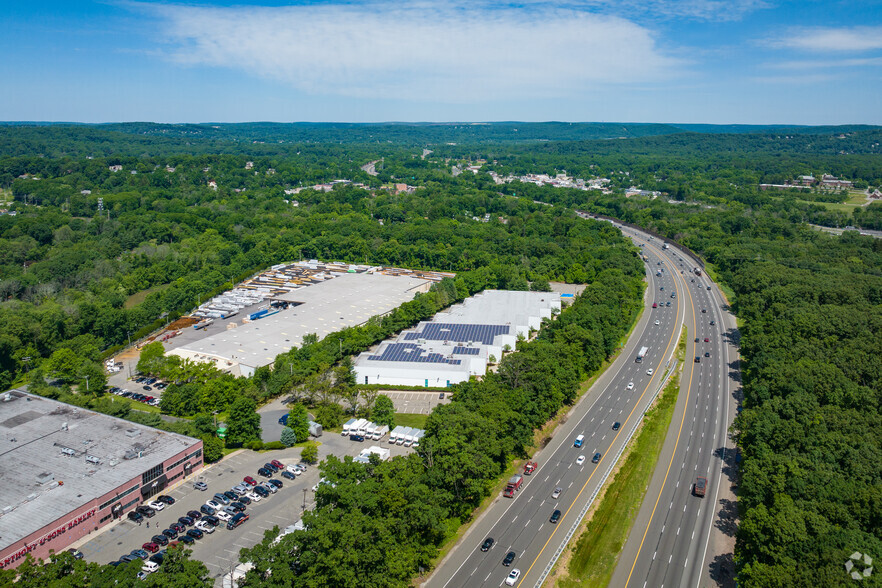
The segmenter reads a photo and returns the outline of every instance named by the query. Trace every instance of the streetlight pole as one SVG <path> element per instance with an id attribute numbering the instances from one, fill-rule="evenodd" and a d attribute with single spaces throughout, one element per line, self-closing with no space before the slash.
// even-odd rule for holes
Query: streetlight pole
<path id="1" fill-rule="evenodd" d="M 85 376 L 84 376 L 86 383 L 86 388 L 87 394 L 89 391 L 89 376 L 87 375 Z"/>
<path id="2" fill-rule="evenodd" d="M 302 511 L 305 512 L 306 506 L 306 498 L 307 490 L 305 487 L 303 490 L 303 502 Z"/>

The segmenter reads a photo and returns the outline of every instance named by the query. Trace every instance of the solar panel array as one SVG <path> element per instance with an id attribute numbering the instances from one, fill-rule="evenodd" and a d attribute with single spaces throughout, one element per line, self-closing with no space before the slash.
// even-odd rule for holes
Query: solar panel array
<path id="1" fill-rule="evenodd" d="M 439 353 L 430 353 L 416 345 L 411 343 L 391 343 L 384 348 L 381 354 L 367 357 L 369 360 L 380 361 L 429 363 L 455 365 L 460 365 L 462 361 L 454 359 L 450 359 Z"/>
<path id="2" fill-rule="evenodd" d="M 472 342 L 479 342 L 486 345 L 491 345 L 497 335 L 509 334 L 511 329 L 510 325 L 490 325 L 443 323 L 427 323 L 421 332 L 405 333 L 405 340 L 411 340 L 422 339 L 438 341 L 447 341 L 459 343 Z"/>
<path id="3" fill-rule="evenodd" d="M 480 350 L 479 348 L 471 347 L 455 346 L 452 353 L 455 355 L 479 355 Z"/>

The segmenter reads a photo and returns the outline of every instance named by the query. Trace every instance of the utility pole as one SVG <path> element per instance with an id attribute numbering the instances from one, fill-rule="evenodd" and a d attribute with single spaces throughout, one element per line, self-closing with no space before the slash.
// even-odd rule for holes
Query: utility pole
<path id="1" fill-rule="evenodd" d="M 305 512 L 306 506 L 306 498 L 307 490 L 305 487 L 303 490 L 303 502 L 302 511 Z"/>

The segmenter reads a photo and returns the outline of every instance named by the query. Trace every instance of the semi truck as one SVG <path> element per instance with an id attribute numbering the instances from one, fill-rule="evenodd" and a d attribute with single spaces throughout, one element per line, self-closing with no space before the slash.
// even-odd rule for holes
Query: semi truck
<path id="1" fill-rule="evenodd" d="M 520 474 L 515 474 L 509 480 L 504 492 L 504 496 L 509 498 L 513 498 L 515 492 L 519 490 L 523 482 L 523 476 Z"/>
<path id="2" fill-rule="evenodd" d="M 637 363 L 642 363 L 643 360 L 649 350 L 648 347 L 643 346 L 645 347 L 641 347 L 637 354 L 635 361 Z"/>

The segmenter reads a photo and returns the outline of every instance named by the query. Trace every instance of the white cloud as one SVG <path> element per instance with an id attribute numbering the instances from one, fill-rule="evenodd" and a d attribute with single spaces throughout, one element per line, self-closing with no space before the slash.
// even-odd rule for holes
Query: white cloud
<path id="1" fill-rule="evenodd" d="M 768 64 L 768 67 L 779 69 L 804 70 L 811 69 L 836 69 L 860 67 L 865 67 L 882 66 L 882 57 L 875 57 L 871 58 L 859 58 L 845 59 L 823 60 L 808 60 L 786 61 Z"/>
<path id="2" fill-rule="evenodd" d="M 817 52 L 863 52 L 882 49 L 882 27 L 860 26 L 856 27 L 831 28 L 821 27 L 801 27 L 790 29 L 785 36 L 770 40 L 769 45 L 778 48 L 786 48 Z"/>
<path id="3" fill-rule="evenodd" d="M 468 6 L 459 4 L 376 2 L 368 4 L 321 4 L 281 7 L 204 7 L 184 5 L 128 4 L 158 16 L 167 45 L 166 57 L 182 64 L 231 68 L 282 81 L 308 93 L 448 102 L 467 102 L 507 98 L 572 97 L 603 87 L 661 81 L 676 75 L 685 63 L 660 51 L 650 30 L 620 17 L 594 14 L 573 8 Z"/>

